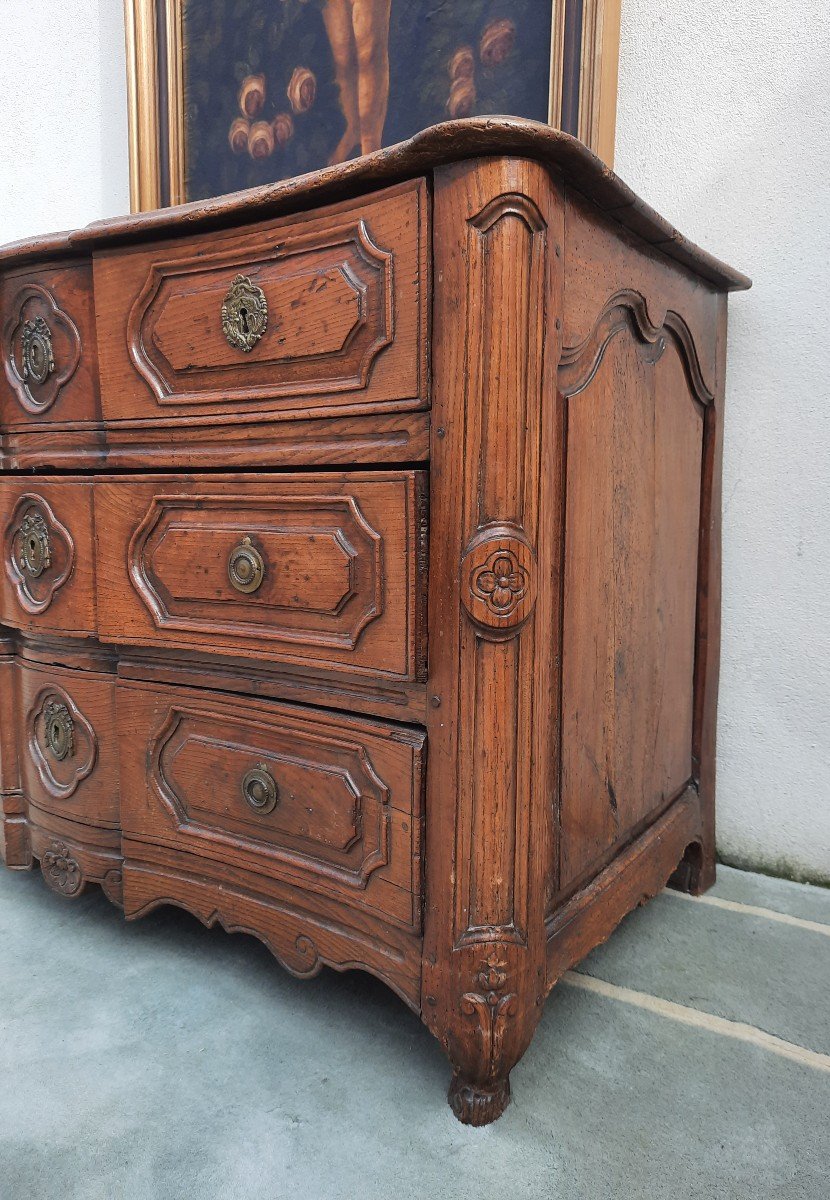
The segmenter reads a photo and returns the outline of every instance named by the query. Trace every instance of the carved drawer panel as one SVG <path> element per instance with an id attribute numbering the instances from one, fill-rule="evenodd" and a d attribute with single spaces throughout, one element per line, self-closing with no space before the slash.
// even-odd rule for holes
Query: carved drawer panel
<path id="1" fill-rule="evenodd" d="M 242 411 L 267 416 L 296 416 L 363 411 L 368 407 L 416 408 L 424 406 L 427 304 L 427 219 L 423 181 L 416 181 L 361 201 L 260 225 L 233 235 L 191 238 L 133 251 L 114 251 L 97 258 L 95 271 L 104 414 L 110 420 L 222 414 L 235 421 Z"/>
<path id="2" fill-rule="evenodd" d="M 17 660 L 18 753 L 23 791 L 32 809 L 78 824 L 115 829 L 119 827 L 118 752 L 115 719 L 115 680 L 112 674 L 31 663 Z M 33 822 L 48 825 L 35 813 Z"/>
<path id="3" fill-rule="evenodd" d="M 97 369 L 91 267 L 87 265 L 37 270 L 0 279 L 0 312 L 2 316 L 2 341 L 3 371 L 0 377 L 0 423 L 6 428 L 61 422 L 76 425 L 96 420 L 99 416 Z"/>
<path id="4" fill-rule="evenodd" d="M 333 473 L 317 475 L 161 478 L 149 482 L 123 479 L 95 485 L 101 636 L 110 641 L 197 649 L 204 653 L 263 658 L 309 666 L 342 667 L 399 679 L 416 679 L 423 665 L 421 548 L 425 534 L 425 477 L 419 472 Z"/>
<path id="5" fill-rule="evenodd" d="M 2 623 L 15 628 L 70 633 L 95 633 L 92 484 L 85 481 L 36 477 L 0 479 L 0 511 L 3 521 Z"/>
<path id="6" fill-rule="evenodd" d="M 362 908 L 374 909 L 409 927 L 420 921 L 420 855 L 423 734 L 400 727 L 346 717 L 304 707 L 236 699 L 205 691 L 120 684 L 118 690 L 119 727 L 123 732 L 121 750 L 124 831 L 127 838 L 164 845 L 236 866 L 249 874 L 245 885 L 255 891 L 255 874 L 277 878 Z"/>

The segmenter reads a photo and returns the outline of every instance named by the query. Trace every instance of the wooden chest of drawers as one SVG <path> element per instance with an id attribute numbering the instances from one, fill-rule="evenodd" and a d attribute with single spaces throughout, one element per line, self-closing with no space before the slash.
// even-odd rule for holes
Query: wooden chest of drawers
<path id="1" fill-rule="evenodd" d="M 509 1098 L 509 1071 L 526 1049 L 553 983 L 666 880 L 699 892 L 714 880 L 714 760 L 719 631 L 719 528 L 727 292 L 749 282 L 685 241 L 574 140 L 542 126 L 494 118 L 436 127 L 407 144 L 303 179 L 180 209 L 114 221 L 0 250 L 3 376 L 0 382 L 2 581 L 0 585 L 0 849 L 9 868 L 39 864 L 49 886 L 68 897 L 97 882 L 131 919 L 168 902 L 263 939 L 289 971 L 310 977 L 324 965 L 372 970 L 416 1010 L 444 1045 L 454 1070 L 450 1101 L 460 1120 L 481 1125 L 499 1116 Z"/>

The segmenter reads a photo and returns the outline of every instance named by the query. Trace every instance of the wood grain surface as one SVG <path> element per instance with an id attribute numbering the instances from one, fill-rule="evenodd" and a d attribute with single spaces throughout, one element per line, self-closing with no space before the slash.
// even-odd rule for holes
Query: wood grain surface
<path id="1" fill-rule="evenodd" d="M 399 147 L 252 192 L 110 222 L 0 250 L 0 517 L 0 853 L 10 868 L 39 866 L 50 889 L 71 899 L 96 882 L 131 920 L 167 903 L 186 908 L 206 924 L 257 935 L 288 970 L 305 979 L 326 966 L 370 970 L 404 998 L 438 1038 L 453 1066 L 449 1100 L 458 1119 L 477 1126 L 496 1120 L 510 1099 L 510 1071 L 529 1046 L 549 989 L 630 911 L 667 883 L 698 893 L 713 883 L 726 296 L 749 280 L 688 243 L 573 138 L 531 123 L 491 117 L 437 126 Z M 221 310 L 238 275 L 254 308 L 235 327 Z"/>

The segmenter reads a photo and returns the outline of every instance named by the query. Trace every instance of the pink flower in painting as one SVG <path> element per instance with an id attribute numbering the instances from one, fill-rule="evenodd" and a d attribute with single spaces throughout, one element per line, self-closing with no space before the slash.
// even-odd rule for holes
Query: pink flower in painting
<path id="1" fill-rule="evenodd" d="M 250 119 L 258 115 L 264 106 L 266 90 L 265 76 L 262 74 L 246 76 L 240 87 L 239 96 L 239 104 L 242 115 Z"/>
<path id="2" fill-rule="evenodd" d="M 457 49 L 451 58 L 448 69 L 451 80 L 455 81 L 461 79 L 472 79 L 474 74 L 474 56 L 472 48 L 468 46 L 462 46 Z"/>
<path id="3" fill-rule="evenodd" d="M 477 99 L 476 89 L 473 80 L 462 77 L 453 81 L 447 104 L 447 110 L 451 118 L 461 118 L 471 116 Z"/>
<path id="4" fill-rule="evenodd" d="M 250 123 L 246 118 L 238 117 L 231 124 L 228 137 L 230 146 L 233 152 L 238 154 L 243 153 L 247 150 L 250 130 Z"/>
<path id="5" fill-rule="evenodd" d="M 482 34 L 480 45 L 480 55 L 482 63 L 487 67 L 494 67 L 503 63 L 515 45 L 516 29 L 512 19 L 501 19 L 488 24 Z"/>
<path id="6" fill-rule="evenodd" d="M 274 152 L 275 144 L 274 132 L 270 123 L 266 121 L 257 121 L 251 126 L 248 141 L 248 151 L 252 158 L 256 160 L 263 159 L 269 156 Z"/>
<path id="7" fill-rule="evenodd" d="M 294 71 L 287 87 L 287 94 L 293 113 L 304 113 L 310 110 L 315 101 L 317 84 L 315 74 L 307 68 L 298 66 Z"/>
<path id="8" fill-rule="evenodd" d="M 276 142 L 278 147 L 284 147 L 292 137 L 294 133 L 294 123 L 290 114 L 285 112 L 277 114 L 272 123 L 272 127 Z"/>

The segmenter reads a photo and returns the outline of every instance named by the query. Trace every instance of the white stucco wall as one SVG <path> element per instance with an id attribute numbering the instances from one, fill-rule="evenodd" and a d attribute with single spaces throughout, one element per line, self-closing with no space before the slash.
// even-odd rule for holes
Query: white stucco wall
<path id="1" fill-rule="evenodd" d="M 37 233 L 75 227 L 100 217 L 129 211 L 123 0 L 0 0 L 2 47 L 0 58 L 0 243 Z"/>
<path id="2" fill-rule="evenodd" d="M 616 169 L 626 181 L 691 238 L 752 276 L 755 289 L 731 299 L 724 471 L 724 593 L 718 773 L 718 835 L 721 854 L 737 864 L 830 880 L 830 110 L 830 7 L 807 0 L 679 0 L 658 6 L 651 0 L 623 0 Z"/>
<path id="3" fill-rule="evenodd" d="M 805 0 L 731 0 L 677 0 L 659 7 L 650 0 L 623 0 L 617 169 L 628 182 L 690 237 L 754 276 L 755 289 L 732 299 L 724 485 L 724 620 L 719 762 L 719 839 L 722 855 L 738 864 L 830 880 L 830 384 L 830 118 L 827 83 L 830 73 L 830 10 Z M 122 1 L 2 0 L 3 50 L 0 72 L 0 241 L 78 224 L 128 209 L 128 183 Z"/>

